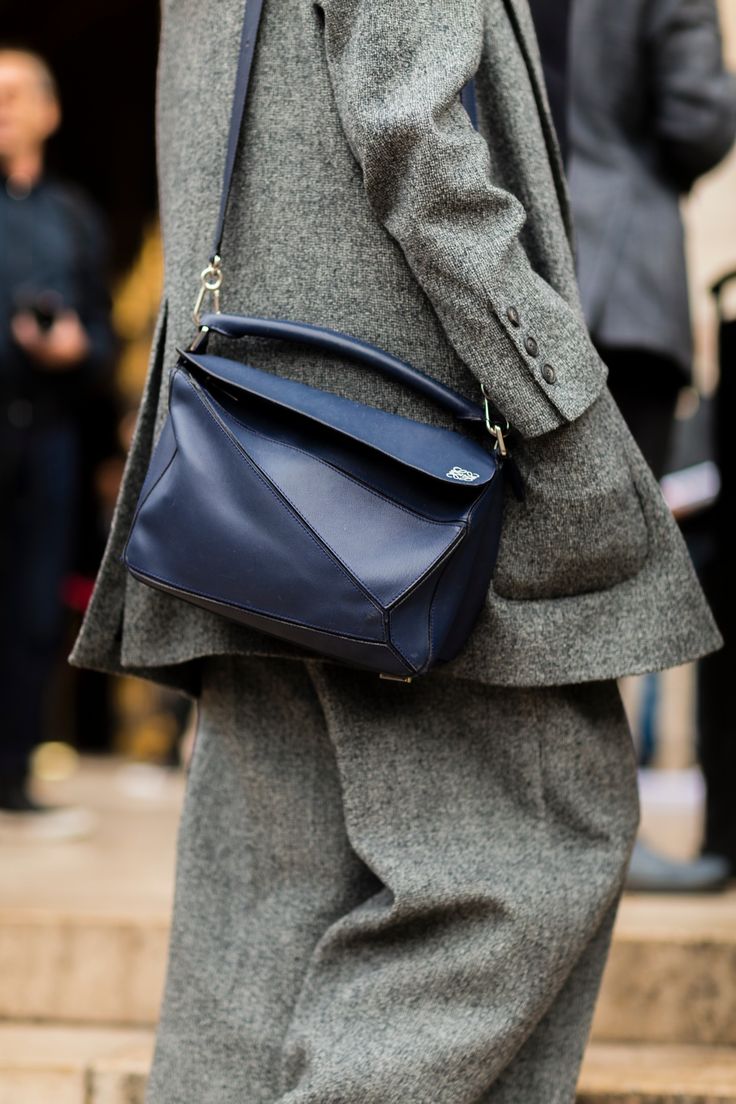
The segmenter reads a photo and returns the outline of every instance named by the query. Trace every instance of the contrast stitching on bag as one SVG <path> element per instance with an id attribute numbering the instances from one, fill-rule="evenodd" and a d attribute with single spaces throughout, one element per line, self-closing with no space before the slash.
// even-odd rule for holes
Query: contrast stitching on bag
<path id="1" fill-rule="evenodd" d="M 326 558 L 333 562 L 344 575 L 352 586 L 362 594 L 382 613 L 384 608 L 378 601 L 345 566 L 334 553 L 307 525 L 291 504 L 271 480 L 266 477 L 240 444 L 227 430 L 222 424 L 216 413 L 198 391 L 192 386 L 193 392 L 232 447 L 244 457 L 256 476 L 271 493 L 275 497 L 283 499 L 284 504 L 296 521 Z"/>

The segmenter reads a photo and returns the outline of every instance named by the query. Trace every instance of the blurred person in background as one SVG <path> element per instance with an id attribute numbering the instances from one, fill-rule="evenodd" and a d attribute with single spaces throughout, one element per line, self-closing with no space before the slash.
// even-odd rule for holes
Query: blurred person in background
<path id="1" fill-rule="evenodd" d="M 716 0 L 575 0 L 572 11 L 570 47 L 569 178 L 578 249 L 578 272 L 583 306 L 594 341 L 609 369 L 608 386 L 657 479 L 664 475 L 678 393 L 691 380 L 692 338 L 683 227 L 679 203 L 700 175 L 715 167 L 730 150 L 736 134 L 736 83 L 724 67 Z M 699 890 L 721 886 L 730 871 L 727 862 L 709 854 L 690 864 L 670 862 L 638 843 L 628 879 L 631 889 Z"/>
<path id="2" fill-rule="evenodd" d="M 44 169 L 44 146 L 61 122 L 60 105 L 53 76 L 41 58 L 22 49 L 0 48 L 0 313 L 0 479 L 3 507 L 0 522 L 0 699 L 3 703 L 0 742 L 0 824 L 43 836 L 77 834 L 84 820 L 72 810 L 51 810 L 37 803 L 28 789 L 31 751 L 42 738 L 45 705 L 63 628 L 62 588 L 72 560 L 80 481 L 81 425 L 94 416 L 94 396 L 109 374 L 113 351 L 105 273 L 105 237 L 95 213 L 74 189 L 48 176 Z"/>

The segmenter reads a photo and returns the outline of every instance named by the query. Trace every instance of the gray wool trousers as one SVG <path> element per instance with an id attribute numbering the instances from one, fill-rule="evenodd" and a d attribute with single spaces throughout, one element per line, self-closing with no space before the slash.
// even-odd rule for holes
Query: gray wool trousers
<path id="1" fill-rule="evenodd" d="M 405 686 L 324 663 L 224 657 L 207 661 L 198 732 L 179 837 L 176 897 L 165 995 L 147 1104 L 564 1104 L 572 1100 L 638 816 L 634 757 L 618 690 L 612 682 L 540 689 L 499 688 L 436 676 Z"/>

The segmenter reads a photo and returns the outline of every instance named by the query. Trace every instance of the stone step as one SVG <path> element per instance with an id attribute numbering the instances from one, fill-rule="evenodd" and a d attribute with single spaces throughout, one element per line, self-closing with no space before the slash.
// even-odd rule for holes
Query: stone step
<path id="1" fill-rule="evenodd" d="M 184 782 L 181 774 L 89 758 L 71 779 L 47 787 L 47 801 L 90 808 L 98 819 L 97 830 L 89 839 L 67 843 L 4 844 L 0 867 L 0 1020 L 45 1020 L 129 1026 L 153 1024 L 157 1018 L 163 982 L 173 886 L 174 847 Z"/>
<path id="2" fill-rule="evenodd" d="M 152 1032 L 101 1028 L 0 1024 L 0 1104 L 143 1104 L 146 1079 L 152 1057 Z"/>
<path id="3" fill-rule="evenodd" d="M 670 1045 L 629 1045 L 592 1042 L 587 1051 L 578 1087 L 577 1104 L 736 1104 L 736 1049 L 728 1048 Z"/>
<path id="4" fill-rule="evenodd" d="M 0 1026 L 0 1104 L 143 1104 L 146 1079 L 151 1062 L 153 1039 L 152 1032 L 114 1029 L 20 1024 Z M 605 1044 L 592 1044 L 588 1049 L 579 1084 L 577 1104 L 736 1104 L 736 1050 L 723 1048 Z"/>
<path id="5" fill-rule="evenodd" d="M 163 984 L 169 925 L 167 916 L 103 916 L 72 912 L 0 909 L 0 1020 L 28 1020 L 87 1023 L 123 1026 L 152 1025 L 157 1021 Z"/>
<path id="6" fill-rule="evenodd" d="M 94 810 L 100 823 L 96 835 L 84 843 L 4 846 L 0 878 L 0 1020 L 29 1020 L 129 1027 L 151 1025 L 156 1021 L 163 982 L 173 883 L 174 844 L 184 781 L 178 775 L 131 770 L 114 763 L 88 761 L 73 779 L 48 793 L 50 800 L 76 802 Z M 627 895 L 622 903 L 593 1033 L 600 1041 L 736 1045 L 736 887 L 721 895 L 694 897 Z"/>
<path id="7" fill-rule="evenodd" d="M 692 900 L 627 897 L 623 903 L 594 1023 L 594 1038 L 608 1041 L 692 1043 L 707 1045 L 736 1045 L 736 893 L 724 897 Z M 162 912 L 126 916 L 46 909 L 1 908 L 0 913 L 0 1019 L 42 1020 L 129 1026 L 155 1024 L 163 985 L 169 916 Z"/>
<path id="8" fill-rule="evenodd" d="M 722 895 L 680 896 L 627 895 L 622 903 L 593 1027 L 594 1037 L 606 1041 L 697 1044 L 736 1047 L 736 889 L 731 889 Z"/>

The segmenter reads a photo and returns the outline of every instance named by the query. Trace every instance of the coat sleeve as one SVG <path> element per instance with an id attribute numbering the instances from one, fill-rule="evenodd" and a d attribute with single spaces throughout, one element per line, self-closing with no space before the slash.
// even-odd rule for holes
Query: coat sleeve
<path id="1" fill-rule="evenodd" d="M 716 0 L 657 0 L 649 5 L 647 42 L 651 65 L 654 99 L 654 126 L 666 161 L 684 188 L 689 188 L 698 176 L 714 167 L 728 152 L 736 135 L 736 83 L 724 66 Z"/>
<path id="2" fill-rule="evenodd" d="M 484 0 L 371 0 L 320 0 L 326 55 L 337 108 L 349 144 L 362 170 L 365 189 L 374 213 L 401 248 L 415 276 L 429 298 L 455 351 L 488 390 L 499 409 L 523 436 L 538 436 L 578 417 L 601 392 L 606 372 L 590 341 L 581 315 L 532 269 L 519 237 L 527 214 L 515 196 L 492 183 L 488 144 L 474 129 L 459 100 L 459 92 L 479 66 L 484 36 Z"/>

